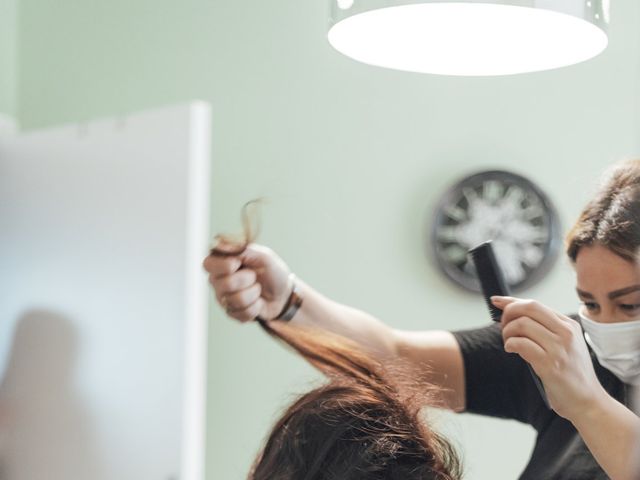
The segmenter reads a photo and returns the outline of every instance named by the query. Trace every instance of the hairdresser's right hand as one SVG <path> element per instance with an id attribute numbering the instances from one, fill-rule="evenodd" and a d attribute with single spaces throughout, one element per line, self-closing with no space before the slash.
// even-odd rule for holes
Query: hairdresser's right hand
<path id="1" fill-rule="evenodd" d="M 258 316 L 266 320 L 270 320 L 276 317 L 283 309 L 290 293 L 290 286 L 288 280 L 290 271 L 287 265 L 274 251 L 267 247 L 253 243 L 248 245 L 242 253 L 234 256 L 227 256 L 209 255 L 203 262 L 203 267 L 209 274 L 209 281 L 213 288 L 218 302 L 226 311 L 229 316 L 242 322 L 246 322 L 254 319 Z M 233 246 L 220 242 L 215 248 L 222 250 L 233 250 Z"/>

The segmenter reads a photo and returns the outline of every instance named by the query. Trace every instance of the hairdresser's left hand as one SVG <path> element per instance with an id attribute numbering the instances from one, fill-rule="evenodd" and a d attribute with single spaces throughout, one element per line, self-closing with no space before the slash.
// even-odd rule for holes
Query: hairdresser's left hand
<path id="1" fill-rule="evenodd" d="M 606 393 L 596 376 L 588 350 L 579 323 L 568 317 L 555 312 L 539 302 L 511 297 L 492 297 L 492 303 L 503 311 L 501 320 L 505 351 L 518 354 L 531 365 L 542 381 L 552 408 L 561 416 L 572 421 L 589 411 Z"/>

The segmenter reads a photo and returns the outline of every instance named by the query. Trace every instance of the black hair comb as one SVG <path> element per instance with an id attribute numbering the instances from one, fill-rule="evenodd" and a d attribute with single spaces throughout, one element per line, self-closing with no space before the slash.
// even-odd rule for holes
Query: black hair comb
<path id="1" fill-rule="evenodd" d="M 491 303 L 491 296 L 508 296 L 509 292 L 508 288 L 498 264 L 492 246 L 491 241 L 487 241 L 469 250 L 468 254 L 475 266 L 483 295 L 493 321 L 500 322 L 502 311 Z M 542 382 L 529 363 L 525 362 L 527 365 L 537 388 L 546 406 L 550 407 Z"/>

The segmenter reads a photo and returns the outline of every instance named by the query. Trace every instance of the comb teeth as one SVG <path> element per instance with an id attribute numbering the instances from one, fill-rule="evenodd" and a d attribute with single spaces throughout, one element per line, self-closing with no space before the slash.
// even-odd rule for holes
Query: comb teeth
<path id="1" fill-rule="evenodd" d="M 487 241 L 468 251 L 468 253 L 476 269 L 483 296 L 491 317 L 493 321 L 499 322 L 503 312 L 491 303 L 490 297 L 495 295 L 504 296 L 509 295 L 509 291 L 496 260 L 491 241 Z"/>

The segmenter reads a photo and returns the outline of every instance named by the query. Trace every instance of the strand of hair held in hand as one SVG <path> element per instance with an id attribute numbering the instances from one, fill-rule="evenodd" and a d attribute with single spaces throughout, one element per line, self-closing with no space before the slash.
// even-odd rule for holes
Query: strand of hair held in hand
<path id="1" fill-rule="evenodd" d="M 257 207 L 266 201 L 262 198 L 258 198 L 249 201 L 243 205 L 241 212 L 241 219 L 243 228 L 243 232 L 238 240 L 238 236 L 234 236 L 226 234 L 217 234 L 214 238 L 224 244 L 231 246 L 229 249 L 218 246 L 211 248 L 210 255 L 215 256 L 227 257 L 236 256 L 242 254 L 250 244 L 256 240 L 260 230 L 260 226 L 259 217 L 256 212 Z M 277 337 L 281 340 L 280 336 L 268 323 L 268 321 L 258 315 L 255 319 L 269 335 Z"/>
<path id="2" fill-rule="evenodd" d="M 241 212 L 241 217 L 243 228 L 243 233 L 240 240 L 228 234 L 217 234 L 214 238 L 220 242 L 231 245 L 232 249 L 223 249 L 218 245 L 210 250 L 210 254 L 214 256 L 221 256 L 226 257 L 239 255 L 245 251 L 248 245 L 256 239 L 260 230 L 259 225 L 259 218 L 255 212 L 256 207 L 265 201 L 259 198 L 251 200 L 243 205 Z M 256 228 L 252 228 L 252 220 L 256 218 Z"/>

